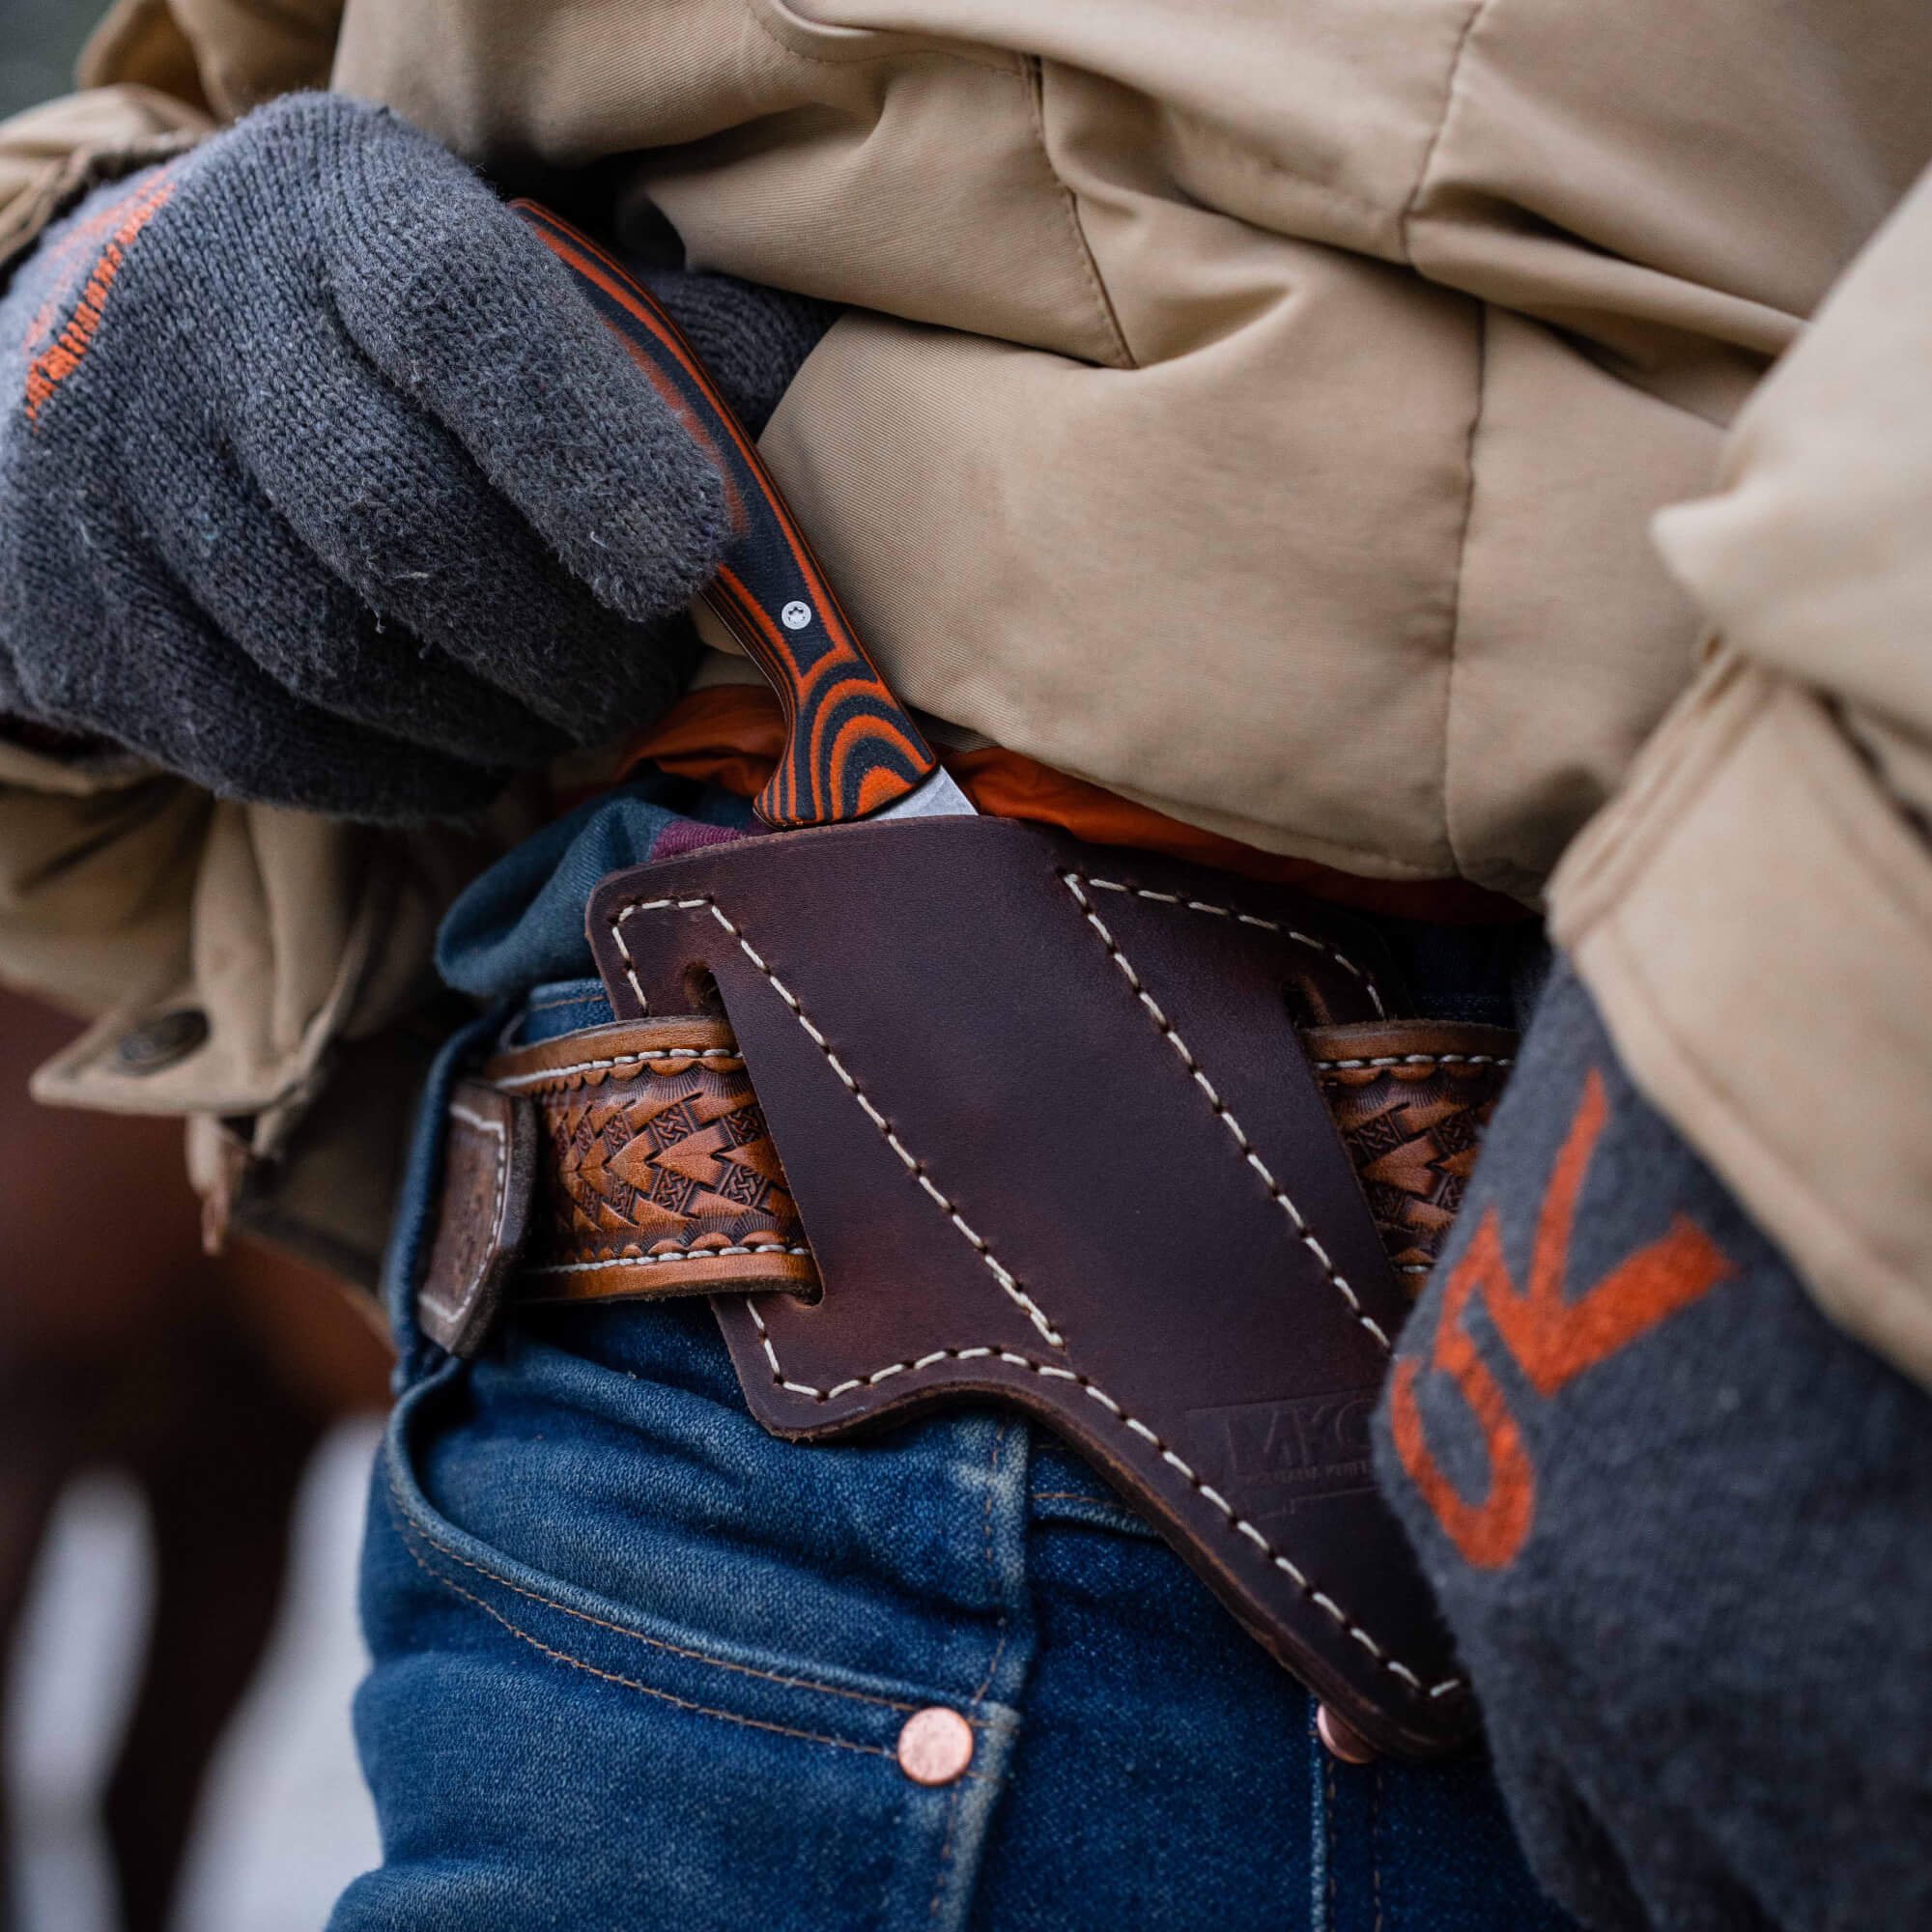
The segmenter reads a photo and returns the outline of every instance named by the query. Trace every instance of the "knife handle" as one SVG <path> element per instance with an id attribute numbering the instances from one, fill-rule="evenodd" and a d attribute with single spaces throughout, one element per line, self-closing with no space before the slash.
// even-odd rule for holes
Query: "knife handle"
<path id="1" fill-rule="evenodd" d="M 781 828 L 855 820 L 888 807 L 920 785 L 938 766 L 935 756 L 867 654 L 749 435 L 717 389 L 688 340 L 657 300 L 601 247 L 555 214 L 529 200 L 510 204 L 572 273 L 581 289 L 724 478 L 735 536 L 703 598 L 768 678 L 780 698 L 788 729 L 779 766 L 753 804 L 761 819 Z"/>

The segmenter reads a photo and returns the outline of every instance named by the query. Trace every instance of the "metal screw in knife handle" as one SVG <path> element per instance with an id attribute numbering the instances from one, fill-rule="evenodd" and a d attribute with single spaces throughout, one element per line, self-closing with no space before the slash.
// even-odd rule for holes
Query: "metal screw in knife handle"
<path id="1" fill-rule="evenodd" d="M 724 475 L 736 536 L 703 597 L 774 685 L 785 714 L 788 739 L 778 768 L 754 803 L 758 815 L 777 828 L 841 822 L 882 812 L 920 789 L 938 768 L 936 758 L 866 653 L 750 437 L 716 388 L 692 346 L 655 298 L 599 245 L 540 205 L 521 199 L 511 205 L 575 276 L 583 294 Z"/>

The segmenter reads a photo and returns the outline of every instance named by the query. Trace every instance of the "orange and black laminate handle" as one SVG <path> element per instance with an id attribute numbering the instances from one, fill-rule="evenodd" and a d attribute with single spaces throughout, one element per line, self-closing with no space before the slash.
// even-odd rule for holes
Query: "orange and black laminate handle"
<path id="1" fill-rule="evenodd" d="M 780 828 L 857 819 L 890 806 L 921 784 L 937 766 L 934 755 L 860 644 L 807 541 L 748 435 L 717 389 L 691 345 L 656 299 L 603 249 L 558 216 L 526 199 L 512 206 L 575 276 L 583 294 L 723 474 L 736 536 L 703 597 L 763 671 L 780 696 L 788 726 L 784 755 L 754 804 L 760 817 Z"/>

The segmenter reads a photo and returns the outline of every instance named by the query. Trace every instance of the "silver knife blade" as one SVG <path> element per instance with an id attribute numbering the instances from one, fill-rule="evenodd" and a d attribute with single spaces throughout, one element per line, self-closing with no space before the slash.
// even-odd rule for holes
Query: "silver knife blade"
<path id="1" fill-rule="evenodd" d="M 890 819 L 932 816 L 978 815 L 975 808 L 949 773 L 942 767 L 937 769 L 916 788 L 862 822 L 877 822 Z"/>

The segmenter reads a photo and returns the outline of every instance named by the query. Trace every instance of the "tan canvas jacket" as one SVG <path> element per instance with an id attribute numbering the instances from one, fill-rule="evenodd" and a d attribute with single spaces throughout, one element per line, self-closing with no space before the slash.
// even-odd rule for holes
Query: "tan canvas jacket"
<path id="1" fill-rule="evenodd" d="M 1747 405 L 1728 446 L 1719 494 L 1657 519 L 1659 546 L 1722 638 L 1697 682 L 1648 745 L 1627 789 L 1572 848 L 1552 887 L 1556 930 L 1593 988 L 1631 1068 L 1796 1261 L 1826 1309 L 1932 1386 L 1932 176 L 1926 177 L 1832 295 L 1812 330 Z"/>
<path id="2" fill-rule="evenodd" d="M 941 720 L 1249 843 L 1388 880 L 1463 877 L 1529 899 L 1690 677 L 1703 620 L 1647 537 L 1657 509 L 1709 490 L 1730 418 L 1932 153 L 1932 14 L 1916 0 L 1590 8 L 1576 0 L 1312 0 L 1293 9 L 1203 0 L 123 0 L 89 51 L 84 77 L 104 90 L 46 111 L 22 156 L 0 129 L 1 234 L 23 242 L 81 176 L 295 85 L 326 82 L 392 104 L 504 183 L 553 191 L 614 156 L 618 232 L 665 212 L 695 261 L 854 305 L 809 360 L 764 438 L 768 455 L 901 694 Z M 49 123 L 66 113 L 80 129 L 64 155 Z"/>

